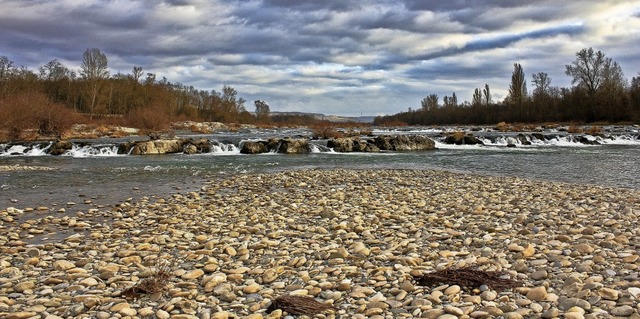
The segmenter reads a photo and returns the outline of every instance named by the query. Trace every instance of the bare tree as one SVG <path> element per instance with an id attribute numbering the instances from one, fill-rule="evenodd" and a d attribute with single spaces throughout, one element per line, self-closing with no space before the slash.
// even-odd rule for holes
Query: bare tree
<path id="1" fill-rule="evenodd" d="M 473 95 L 472 100 L 472 106 L 481 106 L 483 102 L 483 96 L 482 91 L 478 88 L 476 88 Z"/>
<path id="2" fill-rule="evenodd" d="M 267 122 L 268 122 L 269 118 L 270 108 L 268 104 L 264 101 L 260 100 L 255 100 L 257 101 L 254 101 L 256 117 L 258 121 Z"/>
<path id="3" fill-rule="evenodd" d="M 484 104 L 488 106 L 492 103 L 491 95 L 490 90 L 490 88 L 488 84 L 485 84 L 485 87 L 483 91 L 484 99 Z"/>
<path id="4" fill-rule="evenodd" d="M 532 75 L 532 82 L 535 87 L 533 93 L 534 98 L 538 99 L 542 97 L 550 96 L 550 89 L 551 79 L 546 72 L 539 72 Z"/>
<path id="5" fill-rule="evenodd" d="M 138 83 L 143 73 L 143 68 L 140 66 L 134 66 L 132 72 L 132 76 L 135 82 Z"/>
<path id="6" fill-rule="evenodd" d="M 593 48 L 586 48 L 576 52 L 576 59 L 570 65 L 566 65 L 565 73 L 572 77 L 572 83 L 585 88 L 589 96 L 592 97 L 598 92 L 607 81 L 618 79 L 622 79 L 622 71 L 618 63 L 609 58 L 601 51 L 594 52 Z"/>
<path id="7" fill-rule="evenodd" d="M 14 68 L 14 62 L 9 59 L 8 57 L 4 56 L 0 56 L 0 81 L 3 81 L 7 79 Z"/>
<path id="8" fill-rule="evenodd" d="M 446 95 L 443 99 L 443 103 L 444 107 L 457 107 L 458 105 L 457 97 L 455 92 L 453 92 L 451 97 L 447 96 Z"/>
<path id="9" fill-rule="evenodd" d="M 421 104 L 423 110 L 428 111 L 432 111 L 438 108 L 439 101 L 438 103 L 439 98 L 437 94 L 432 94 L 422 99 Z"/>
<path id="10" fill-rule="evenodd" d="M 8 57 L 4 56 L 0 56 L 0 97 L 4 96 L 4 95 L 8 94 L 9 88 L 9 79 L 14 71 L 15 71 L 14 62 L 9 59 Z"/>
<path id="11" fill-rule="evenodd" d="M 518 106 L 521 106 L 527 95 L 527 90 L 526 85 L 525 74 L 522 67 L 519 63 L 515 63 L 514 66 L 514 71 L 513 71 L 507 99 L 509 102 L 514 104 Z"/>
<path id="12" fill-rule="evenodd" d="M 65 79 L 71 76 L 71 72 L 69 69 L 56 59 L 54 59 L 43 66 L 39 68 L 39 75 L 42 80 L 51 81 L 55 81 Z"/>
<path id="13" fill-rule="evenodd" d="M 106 55 L 96 48 L 86 49 L 83 55 L 83 59 L 81 65 L 80 75 L 86 82 L 88 86 L 89 104 L 89 108 L 90 118 L 93 118 L 97 104 L 97 99 L 101 86 L 101 82 L 109 77 L 109 72 L 107 68 L 108 61 Z"/>

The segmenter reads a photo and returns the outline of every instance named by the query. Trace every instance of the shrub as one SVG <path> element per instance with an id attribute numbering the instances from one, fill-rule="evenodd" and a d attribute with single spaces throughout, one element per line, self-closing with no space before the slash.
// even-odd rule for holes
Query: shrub
<path id="1" fill-rule="evenodd" d="M 129 126 L 148 131 L 152 132 L 155 131 L 162 131 L 168 129 L 170 125 L 169 115 L 163 109 L 154 107 L 150 107 L 142 108 L 132 111 L 128 116 Z"/>
<path id="2" fill-rule="evenodd" d="M 27 92 L 22 94 L 10 97 L 0 100 L 0 126 L 4 131 L 4 139 L 12 140 L 29 139 L 35 139 L 39 137 L 54 137 L 60 139 L 65 132 L 70 128 L 79 115 L 60 104 L 52 102 L 43 93 L 31 93 Z"/>
<path id="3" fill-rule="evenodd" d="M 590 135 L 601 135 L 603 132 L 603 128 L 600 126 L 592 126 L 586 130 L 586 133 Z"/>
<path id="4" fill-rule="evenodd" d="M 337 138 L 344 137 L 344 136 L 343 132 L 339 132 L 333 127 L 321 125 L 314 128 L 312 133 L 314 139 L 324 139 Z"/>
<path id="5" fill-rule="evenodd" d="M 500 123 L 496 124 L 495 129 L 499 131 L 504 132 L 508 131 L 510 128 L 510 126 L 505 122 L 498 122 Z"/>
<path id="6" fill-rule="evenodd" d="M 567 128 L 567 132 L 570 133 L 574 133 L 572 134 L 579 133 L 583 133 L 583 129 L 580 127 L 574 124 L 572 124 Z"/>

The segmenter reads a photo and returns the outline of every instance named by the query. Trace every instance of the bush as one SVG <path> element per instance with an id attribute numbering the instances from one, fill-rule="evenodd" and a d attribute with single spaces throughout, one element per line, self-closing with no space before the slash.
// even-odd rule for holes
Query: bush
<path id="1" fill-rule="evenodd" d="M 54 137 L 60 139 L 65 131 L 70 129 L 78 115 L 61 104 L 55 103 L 50 100 L 42 93 L 25 93 L 10 97 L 0 100 L 0 127 L 4 130 L 3 139 L 9 140 L 32 139 L 40 137 Z"/>
<path id="2" fill-rule="evenodd" d="M 600 126 L 592 126 L 586 130 L 586 132 L 587 134 L 595 136 L 596 135 L 601 135 L 603 132 L 603 128 Z"/>
<path id="3" fill-rule="evenodd" d="M 344 137 L 344 133 L 337 131 L 335 128 L 326 126 L 320 126 L 313 128 L 313 130 L 312 135 L 314 139 L 327 139 Z"/>
<path id="4" fill-rule="evenodd" d="M 151 132 L 156 132 L 166 130 L 169 128 L 170 124 L 169 116 L 166 111 L 160 108 L 151 106 L 149 107 L 137 109 L 131 112 L 127 118 L 129 123 L 128 125 L 139 129 Z"/>
<path id="5" fill-rule="evenodd" d="M 579 133 L 583 133 L 585 131 L 582 128 L 575 124 L 571 124 L 567 129 L 567 132 L 570 133 L 575 134 Z"/>

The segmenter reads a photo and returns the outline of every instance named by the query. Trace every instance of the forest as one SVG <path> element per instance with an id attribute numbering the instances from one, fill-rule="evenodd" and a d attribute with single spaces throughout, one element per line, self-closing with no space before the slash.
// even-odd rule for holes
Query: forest
<path id="1" fill-rule="evenodd" d="M 576 53 L 575 60 L 565 66 L 565 72 L 572 80 L 572 87 L 568 88 L 552 86 L 551 79 L 546 72 L 531 74 L 532 91 L 528 92 L 525 72 L 519 63 L 515 62 L 507 97 L 502 101 L 492 101 L 491 87 L 487 84 L 474 90 L 471 102 L 466 101 L 459 103 L 455 92 L 450 96 L 444 96 L 441 104 L 438 95 L 432 94 L 425 97 L 418 108 L 388 116 L 377 117 L 373 123 L 377 125 L 428 125 L 461 124 L 529 123 L 640 123 L 640 73 L 628 83 L 619 64 L 600 51 L 595 51 L 591 48 L 585 48 Z"/>
<path id="2" fill-rule="evenodd" d="M 203 90 L 148 73 L 140 66 L 133 66 L 130 73 L 109 74 L 108 57 L 96 47 L 83 52 L 80 69 L 76 72 L 55 59 L 33 71 L 18 65 L 5 56 L 0 56 L 0 140 L 22 140 L 26 131 L 35 131 L 41 136 L 58 137 L 74 123 L 102 123 L 134 127 L 149 131 L 166 130 L 172 122 L 187 120 L 277 125 L 284 123 L 295 125 L 319 124 L 312 116 L 271 116 L 268 103 L 260 100 L 254 101 L 255 112 L 246 111 L 246 102 L 233 87 L 225 85 L 219 90 Z M 640 122 L 640 74 L 628 83 L 619 64 L 600 51 L 585 48 L 576 53 L 574 61 L 566 65 L 566 73 L 572 80 L 572 88 L 553 87 L 547 73 L 542 72 L 531 75 L 532 91 L 528 92 L 525 72 L 519 63 L 515 62 L 508 95 L 503 101 L 493 101 L 489 85 L 474 90 L 472 101 L 458 102 L 455 92 L 450 96 L 444 96 L 441 103 L 436 93 L 426 96 L 419 107 L 393 115 L 376 117 L 374 125 L 433 125 L 456 124 L 533 123 L 556 122 L 591 123 L 599 122 L 618 123 Z"/>

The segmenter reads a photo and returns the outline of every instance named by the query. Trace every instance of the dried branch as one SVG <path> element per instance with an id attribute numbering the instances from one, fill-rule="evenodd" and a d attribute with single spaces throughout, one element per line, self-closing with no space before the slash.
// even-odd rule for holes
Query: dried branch
<path id="1" fill-rule="evenodd" d="M 162 265 L 164 266 L 159 266 L 153 274 L 149 277 L 144 279 L 133 286 L 124 290 L 121 294 L 125 299 L 130 300 L 135 300 L 140 298 L 144 294 L 151 294 L 158 293 L 163 291 L 167 283 L 171 277 L 171 268 L 169 264 Z"/>
<path id="2" fill-rule="evenodd" d="M 522 286 L 522 283 L 510 278 L 507 273 L 498 271 L 483 271 L 478 269 L 473 266 L 465 266 L 467 267 L 455 268 L 451 267 L 443 270 L 427 273 L 420 276 L 414 276 L 414 279 L 419 285 L 432 287 L 433 286 L 443 284 L 454 284 L 471 289 L 478 287 L 484 284 L 495 290 L 507 290 L 515 287 Z"/>
<path id="3" fill-rule="evenodd" d="M 332 305 L 316 301 L 314 298 L 305 296 L 298 296 L 282 295 L 273 300 L 267 311 L 269 313 L 277 309 L 281 309 L 289 314 L 296 315 L 306 315 L 311 316 L 330 309 L 336 311 L 337 309 Z"/>

